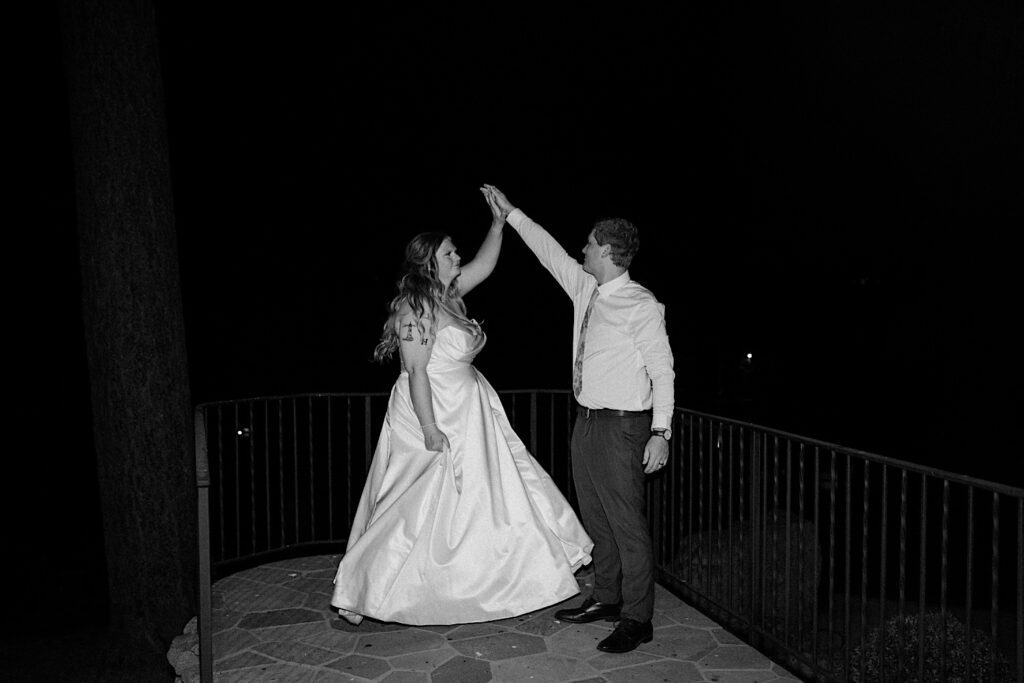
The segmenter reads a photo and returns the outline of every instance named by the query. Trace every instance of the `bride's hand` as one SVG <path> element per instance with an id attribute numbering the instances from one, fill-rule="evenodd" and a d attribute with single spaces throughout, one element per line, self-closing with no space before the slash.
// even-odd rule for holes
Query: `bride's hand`
<path id="1" fill-rule="evenodd" d="M 425 448 L 429 451 L 439 452 L 451 447 L 448 440 L 438 427 L 434 426 L 430 426 L 424 429 L 424 442 Z"/>
<path id="2" fill-rule="evenodd" d="M 495 187 L 486 184 L 481 188 L 492 214 L 492 219 L 495 224 L 504 223 L 513 207 Z"/>
<path id="3" fill-rule="evenodd" d="M 497 226 L 503 226 L 505 221 L 506 216 L 497 204 L 493 196 L 489 193 L 485 192 L 485 197 L 492 214 L 492 227 Z"/>

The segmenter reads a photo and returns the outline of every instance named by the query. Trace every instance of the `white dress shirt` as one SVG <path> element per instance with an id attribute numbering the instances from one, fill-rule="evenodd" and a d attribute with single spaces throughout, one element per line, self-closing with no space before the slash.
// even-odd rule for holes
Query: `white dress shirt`
<path id="1" fill-rule="evenodd" d="M 628 271 L 599 287 L 596 278 L 584 271 L 582 265 L 568 254 L 548 232 L 531 220 L 518 208 L 508 215 L 508 221 L 573 301 L 574 313 L 571 353 L 574 362 L 582 322 L 594 288 L 599 292 L 588 324 L 582 370 L 582 387 L 578 400 L 584 407 L 638 411 L 652 409 L 652 428 L 669 428 L 674 404 L 674 382 L 673 359 L 665 325 L 664 308 L 649 290 L 631 280 Z"/>

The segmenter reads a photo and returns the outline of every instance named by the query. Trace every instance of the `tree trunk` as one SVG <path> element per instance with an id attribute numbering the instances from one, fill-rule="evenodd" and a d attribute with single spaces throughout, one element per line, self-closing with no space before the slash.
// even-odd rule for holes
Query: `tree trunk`
<path id="1" fill-rule="evenodd" d="M 157 31 L 152 0 L 62 0 L 61 18 L 72 137 L 83 296 L 82 303 L 110 597 L 111 628 L 164 649 L 196 611 L 196 497 L 189 384 Z M 75 605 L 67 605 L 73 619 Z"/>

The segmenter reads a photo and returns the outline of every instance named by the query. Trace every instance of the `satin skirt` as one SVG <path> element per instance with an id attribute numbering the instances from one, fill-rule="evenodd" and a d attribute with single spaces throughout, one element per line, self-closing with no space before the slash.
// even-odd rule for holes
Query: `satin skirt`
<path id="1" fill-rule="evenodd" d="M 408 375 L 402 373 L 392 390 L 388 411 L 348 540 L 348 547 L 336 574 L 332 605 L 355 624 L 365 615 L 381 621 L 420 625 L 480 622 L 518 616 L 562 601 L 580 592 L 573 572 L 589 562 L 593 543 L 559 489 L 513 431 L 496 392 L 470 364 L 429 372 L 437 422 L 451 443 L 450 451 L 428 452 L 410 399 Z"/>

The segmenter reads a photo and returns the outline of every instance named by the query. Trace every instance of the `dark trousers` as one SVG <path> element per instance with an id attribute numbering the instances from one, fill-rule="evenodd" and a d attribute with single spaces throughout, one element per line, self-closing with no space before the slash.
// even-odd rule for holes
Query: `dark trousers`
<path id="1" fill-rule="evenodd" d="M 654 580 L 652 545 L 644 512 L 644 477 L 642 461 L 644 448 L 650 436 L 651 416 L 645 412 L 619 417 L 605 412 L 578 412 L 571 439 L 571 454 L 574 480 L 583 524 L 595 544 L 592 554 L 595 573 L 594 599 L 607 603 L 622 603 L 622 616 L 644 622 L 652 619 L 654 600 Z"/>

